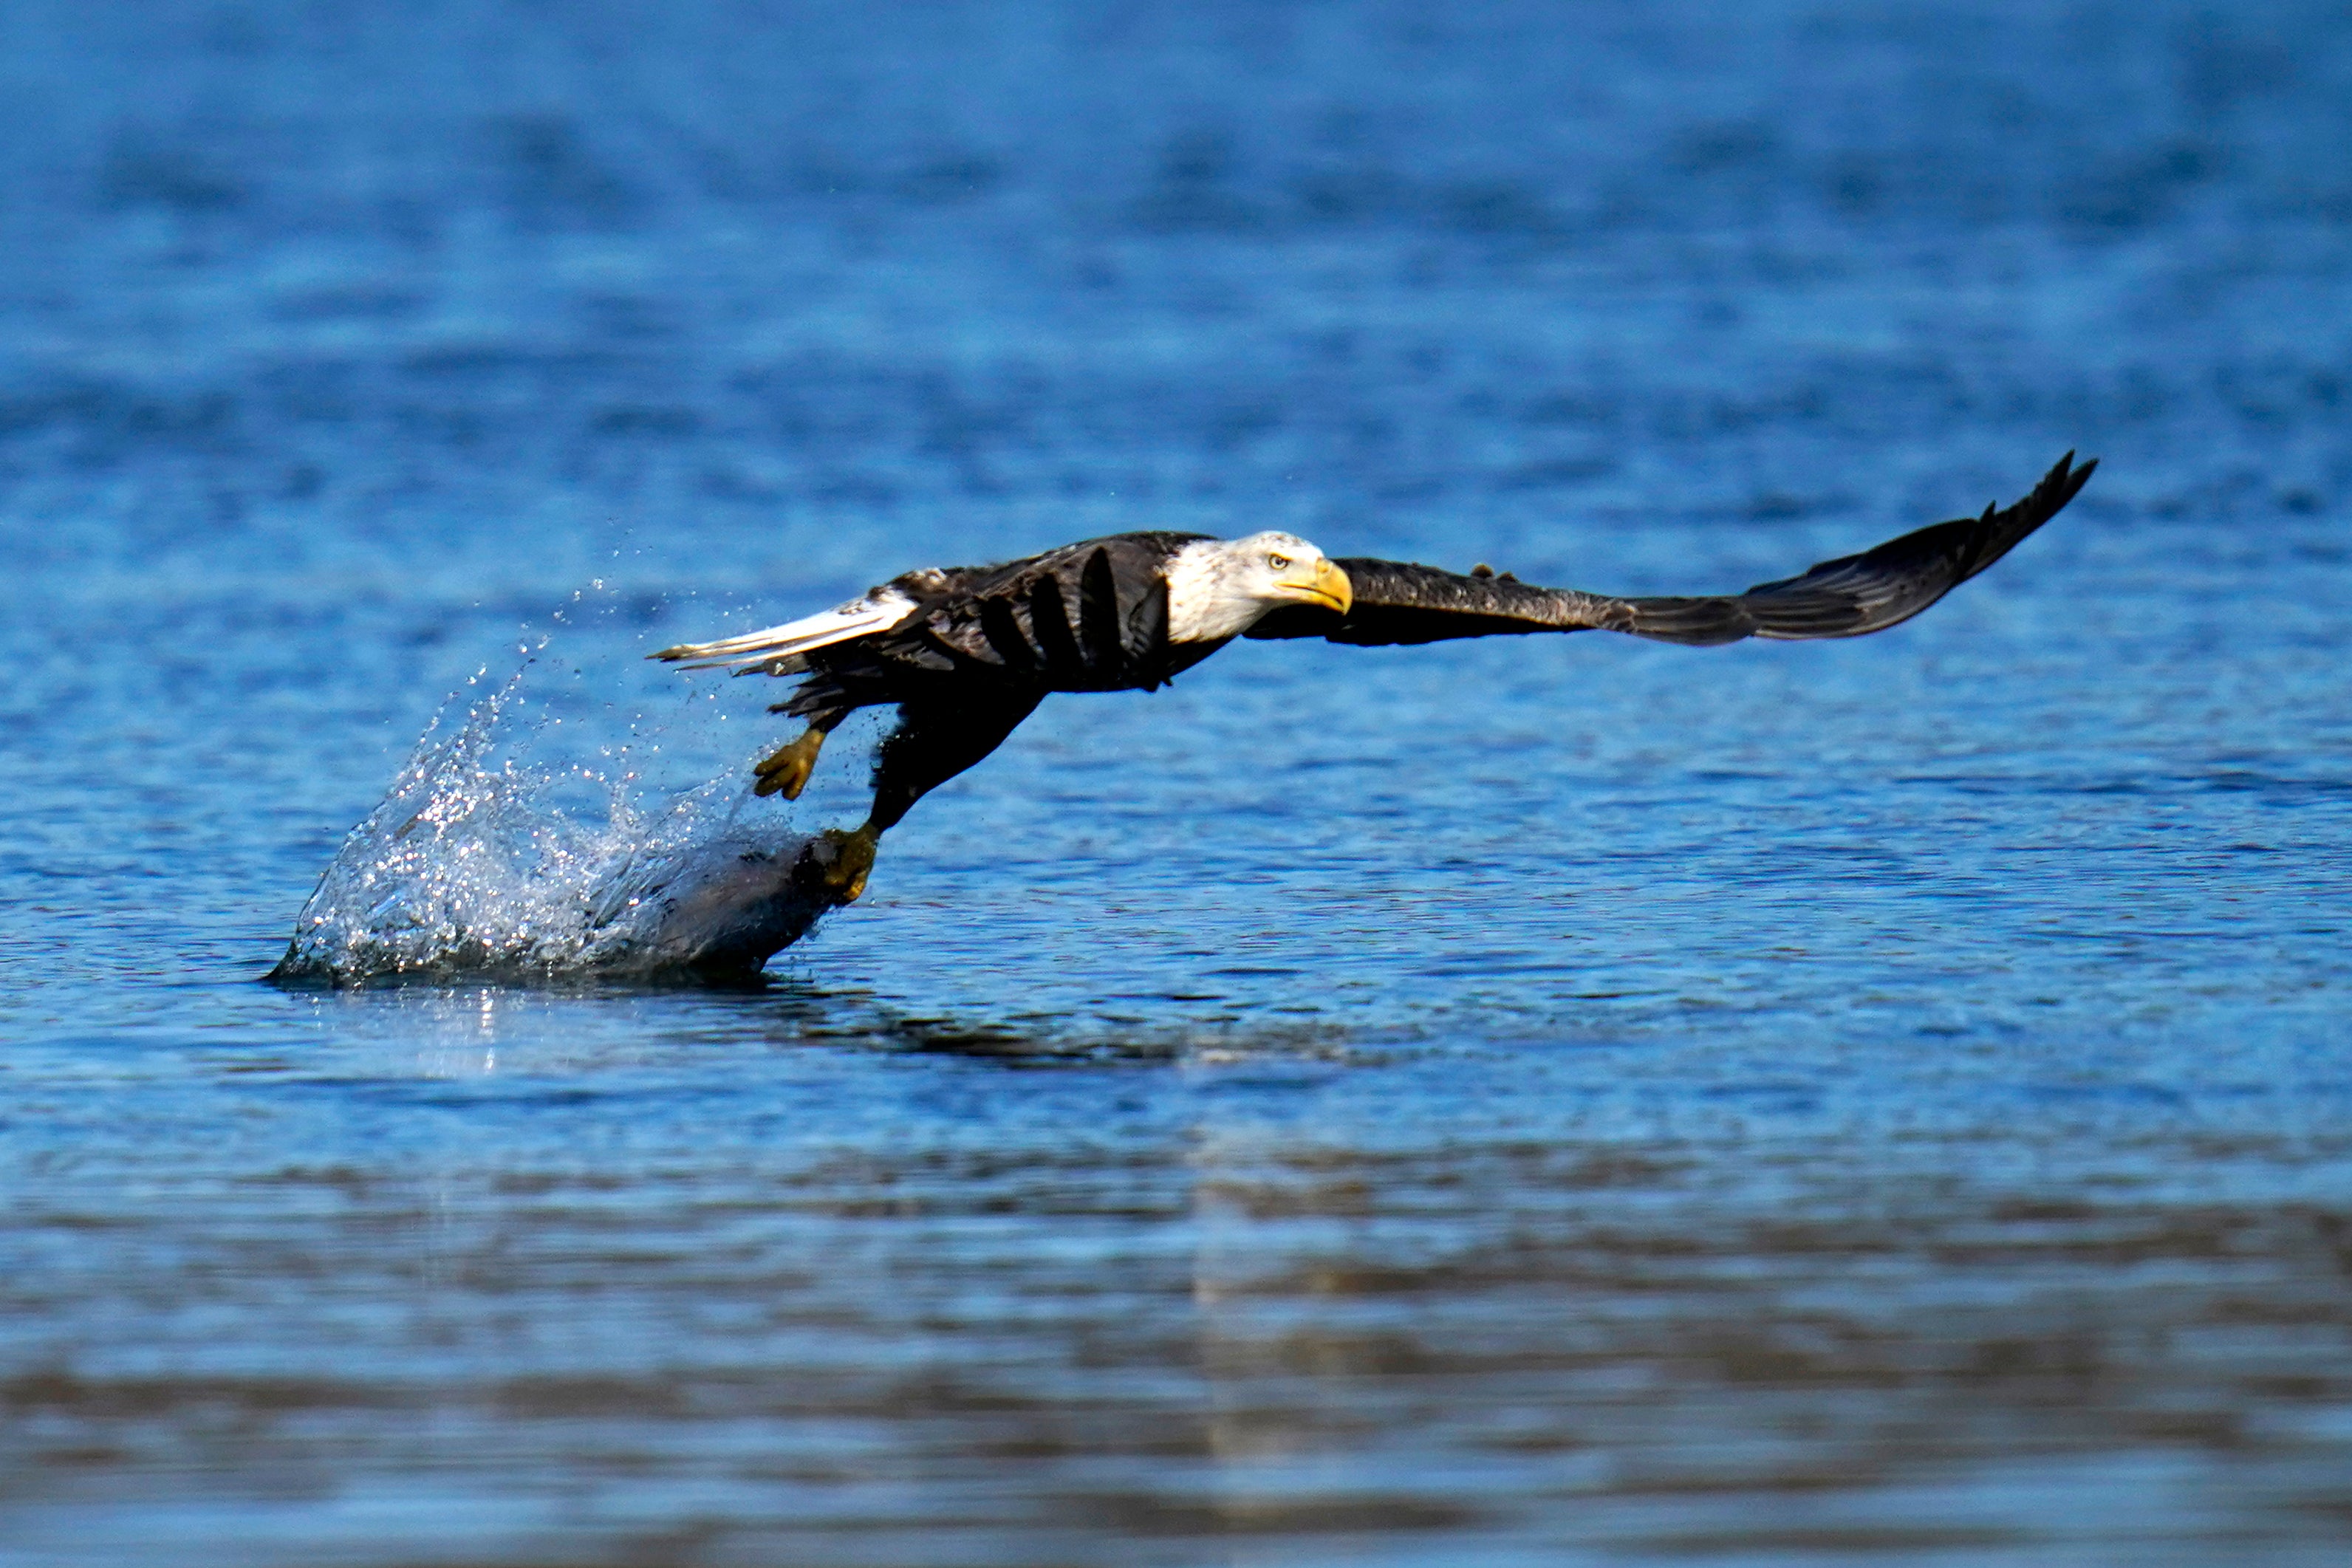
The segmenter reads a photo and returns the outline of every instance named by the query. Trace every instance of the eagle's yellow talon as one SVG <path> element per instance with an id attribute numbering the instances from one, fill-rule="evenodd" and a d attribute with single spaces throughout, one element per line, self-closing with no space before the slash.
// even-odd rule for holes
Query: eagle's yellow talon
<path id="1" fill-rule="evenodd" d="M 862 827 L 856 831 L 826 830 L 811 849 L 818 866 L 818 883 L 840 904 L 853 903 L 862 896 L 877 856 L 877 837 L 870 829 Z"/>
<path id="2" fill-rule="evenodd" d="M 754 795 L 763 798 L 780 793 L 788 800 L 798 800 L 812 774 L 825 738 L 824 731 L 812 727 L 755 766 Z"/>

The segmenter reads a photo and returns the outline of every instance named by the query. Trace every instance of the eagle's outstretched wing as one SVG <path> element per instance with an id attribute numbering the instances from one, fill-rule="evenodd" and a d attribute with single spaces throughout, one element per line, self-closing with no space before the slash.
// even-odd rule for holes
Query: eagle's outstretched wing
<path id="1" fill-rule="evenodd" d="M 2066 506 L 2096 468 L 2096 459 L 2076 465 L 2069 452 L 2027 497 L 2005 509 L 1989 506 L 1983 516 L 1934 524 L 1859 554 L 1820 563 L 1800 576 L 1758 585 L 1738 595 L 1620 598 L 1523 584 L 1507 576 L 1461 575 L 1429 567 L 1367 559 L 1339 559 L 1354 588 L 1354 607 L 1346 614 L 1310 606 L 1286 607 L 1263 618 L 1246 635 L 1255 638 L 1323 637 L 1332 642 L 1361 645 L 1405 644 L 1477 636 L 1601 629 L 1688 644 L 1723 644 L 1752 636 L 1790 640 L 1856 636 L 1889 628 L 1926 610 L 1960 582 L 1982 571 Z"/>

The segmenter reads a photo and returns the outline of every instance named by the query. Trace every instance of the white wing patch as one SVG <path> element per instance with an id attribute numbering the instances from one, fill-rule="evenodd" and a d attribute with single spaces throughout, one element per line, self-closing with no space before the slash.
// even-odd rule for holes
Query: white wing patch
<path id="1" fill-rule="evenodd" d="M 916 602 L 895 588 L 884 587 L 835 608 L 787 623 L 705 643 L 678 645 L 658 651 L 649 657 L 684 664 L 688 669 L 731 667 L 740 674 L 760 671 L 778 674 L 793 674 L 803 667 L 796 657 L 811 651 L 889 629 L 907 618 Z"/>

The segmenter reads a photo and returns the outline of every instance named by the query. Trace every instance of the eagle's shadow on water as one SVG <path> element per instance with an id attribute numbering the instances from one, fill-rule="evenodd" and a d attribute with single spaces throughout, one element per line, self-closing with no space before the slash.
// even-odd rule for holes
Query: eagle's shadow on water
<path id="1" fill-rule="evenodd" d="M 1223 1063 L 1252 1060 L 1369 1062 L 1433 1042 L 1385 1030 L 1375 1034 L 1355 1022 L 1171 1018 L 1153 1023 L 1087 1011 L 998 1013 L 981 1006 L 956 1011 L 909 1011 L 861 990 L 831 989 L 801 978 L 765 975 L 725 989 L 733 998 L 767 999 L 791 1024 L 797 1042 L 862 1044 L 900 1054 L 972 1061 L 1019 1069 Z"/>
<path id="2" fill-rule="evenodd" d="M 630 977 L 442 971 L 388 974 L 350 984 L 266 974 L 256 980 L 289 997 L 311 997 L 323 1003 L 442 1011 L 471 1020 L 489 1001 L 515 1005 L 677 1003 L 693 1011 L 657 1021 L 653 1032 L 685 1049 L 700 1039 L 759 1039 L 778 1046 L 861 1050 L 1031 1070 L 1271 1061 L 1360 1061 L 1387 1059 L 1423 1041 L 1365 1038 L 1362 1030 L 1341 1023 L 1169 1021 L 1144 1026 L 1088 1015 L 992 1015 L 984 1009 L 953 1012 L 904 1010 L 861 989 L 832 989 L 793 977 L 760 970 L 708 976 L 675 971 Z"/>
<path id="3" fill-rule="evenodd" d="M 1084 1068 L 1122 1065 L 1170 1065 L 1203 1060 L 1356 1060 L 1368 1054 L 1364 1047 L 1336 1027 L 1310 1030 L 1291 1026 L 1202 1030 L 1172 1026 L 1154 1031 L 1105 1033 L 1079 1028 L 1066 1032 L 1023 1029 L 1009 1023 L 909 1015 L 894 1018 L 877 1038 L 887 1049 L 909 1054 L 966 1060 L 1013 1069 Z"/>

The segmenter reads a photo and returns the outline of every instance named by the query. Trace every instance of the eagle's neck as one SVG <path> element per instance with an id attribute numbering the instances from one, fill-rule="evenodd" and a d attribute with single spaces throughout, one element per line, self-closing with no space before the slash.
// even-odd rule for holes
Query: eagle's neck
<path id="1" fill-rule="evenodd" d="M 1171 556 L 1162 572 L 1168 587 L 1168 638 L 1172 643 L 1220 642 L 1237 636 L 1257 622 L 1273 606 L 1242 588 L 1240 566 L 1230 541 L 1203 539 L 1187 543 Z"/>

